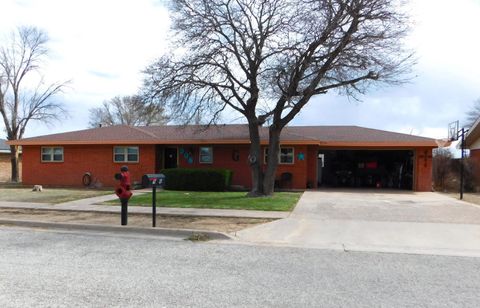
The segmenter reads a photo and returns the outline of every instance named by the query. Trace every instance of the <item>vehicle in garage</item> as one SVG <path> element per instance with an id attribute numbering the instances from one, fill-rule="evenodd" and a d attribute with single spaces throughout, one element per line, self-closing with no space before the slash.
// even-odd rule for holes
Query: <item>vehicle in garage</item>
<path id="1" fill-rule="evenodd" d="M 410 190 L 413 188 L 414 154 L 414 150 L 320 150 L 320 154 L 323 159 L 323 163 L 318 174 L 318 185 L 328 187 L 377 188 L 406 189 Z"/>

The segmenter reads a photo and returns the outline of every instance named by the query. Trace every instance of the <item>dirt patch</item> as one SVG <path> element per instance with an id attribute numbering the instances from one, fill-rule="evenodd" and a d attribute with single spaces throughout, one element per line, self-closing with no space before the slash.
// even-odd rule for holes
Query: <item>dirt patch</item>
<path id="1" fill-rule="evenodd" d="M 463 201 L 464 201 L 478 205 L 480 205 L 480 193 L 464 193 L 463 197 Z M 443 193 L 455 199 L 459 200 L 459 193 Z"/>
<path id="2" fill-rule="evenodd" d="M 120 214 L 99 213 L 93 212 L 69 211 L 41 210 L 28 209 L 0 209 L 0 219 L 8 219 L 25 220 L 47 222 L 89 224 L 120 225 Z M 237 231 L 260 224 L 272 221 L 274 219 L 244 218 L 218 217 L 175 216 L 157 215 L 156 222 L 156 227 L 169 228 L 193 229 L 224 232 L 228 233 Z M 152 218 L 150 214 L 129 214 L 128 221 L 128 225 L 136 227 L 151 227 L 152 223 Z"/>

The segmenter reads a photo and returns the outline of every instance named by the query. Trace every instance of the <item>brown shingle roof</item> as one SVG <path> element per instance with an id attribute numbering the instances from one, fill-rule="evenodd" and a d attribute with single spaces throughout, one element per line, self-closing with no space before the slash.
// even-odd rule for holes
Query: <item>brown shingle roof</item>
<path id="1" fill-rule="evenodd" d="M 184 144 L 188 143 L 206 144 L 249 143 L 249 134 L 247 125 L 219 125 L 207 127 L 201 126 L 147 126 L 143 127 L 115 126 L 89 129 L 22 139 L 11 143 L 21 145 L 50 145 L 73 144 Z M 325 146 L 420 146 L 436 147 L 435 140 L 428 138 L 355 126 L 291 126 L 284 129 L 281 136 L 282 143 L 301 144 L 317 144 Z M 268 142 L 268 128 L 261 128 L 261 137 L 262 143 Z"/>

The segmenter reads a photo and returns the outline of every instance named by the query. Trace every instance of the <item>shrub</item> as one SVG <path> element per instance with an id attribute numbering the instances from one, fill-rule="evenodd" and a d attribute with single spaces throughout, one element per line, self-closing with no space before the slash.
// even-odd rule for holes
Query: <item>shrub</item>
<path id="1" fill-rule="evenodd" d="M 168 169 L 163 171 L 166 177 L 166 182 L 165 189 L 170 190 L 179 190 L 202 191 L 223 191 L 230 186 L 233 173 L 231 170 L 225 169 L 193 169 L 175 168 L 173 169 Z"/>
<path id="2" fill-rule="evenodd" d="M 439 149 L 434 152 L 433 163 L 433 182 L 435 190 L 457 192 L 459 191 L 460 181 L 461 160 L 453 157 L 453 154 L 447 149 Z M 464 188 L 466 192 L 478 191 L 480 180 L 475 164 L 471 158 L 465 158 L 463 163 L 464 169 Z"/>

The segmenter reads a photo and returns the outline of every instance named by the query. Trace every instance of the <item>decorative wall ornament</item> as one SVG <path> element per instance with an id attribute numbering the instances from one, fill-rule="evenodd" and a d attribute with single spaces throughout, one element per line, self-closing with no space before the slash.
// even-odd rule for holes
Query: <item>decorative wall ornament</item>
<path id="1" fill-rule="evenodd" d="M 180 155 L 184 157 L 184 158 L 188 164 L 193 164 L 193 149 L 186 149 L 182 147 L 179 150 Z"/>
<path id="2" fill-rule="evenodd" d="M 234 149 L 232 152 L 232 160 L 237 161 L 239 161 L 240 157 L 240 154 L 238 149 Z"/>
<path id="3" fill-rule="evenodd" d="M 249 155 L 248 158 L 249 163 L 253 165 L 254 164 L 257 162 L 257 157 L 254 155 Z"/>

